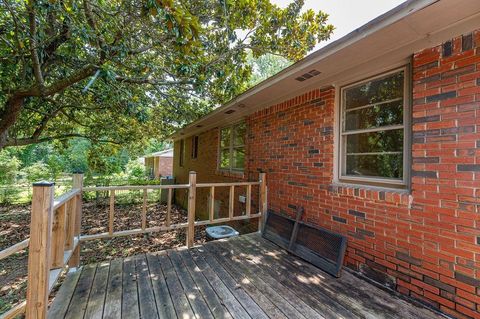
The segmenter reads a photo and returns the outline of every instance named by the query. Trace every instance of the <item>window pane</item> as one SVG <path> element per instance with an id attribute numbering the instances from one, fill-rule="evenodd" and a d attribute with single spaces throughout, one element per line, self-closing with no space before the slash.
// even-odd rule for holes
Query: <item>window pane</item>
<path id="1" fill-rule="evenodd" d="M 397 98 L 403 98 L 404 75 L 402 71 L 398 73 L 389 75 L 385 77 L 373 80 L 355 87 L 350 88 L 345 91 L 345 108 L 349 109 L 375 103 Z"/>
<path id="2" fill-rule="evenodd" d="M 380 177 L 398 179 L 402 179 L 403 175 L 403 154 L 383 154 L 381 155 L 347 155 L 346 166 L 346 175 L 355 176 L 365 176 Z"/>
<path id="3" fill-rule="evenodd" d="M 356 134 L 347 135 L 347 153 L 360 153 L 383 152 L 403 152 L 403 129 L 398 129 L 396 130 L 389 130 L 385 131 Z"/>
<path id="4" fill-rule="evenodd" d="M 345 113 L 345 131 L 371 128 L 392 125 L 403 124 L 403 99 L 398 101 L 388 103 L 351 111 Z"/>
<path id="5" fill-rule="evenodd" d="M 244 139 L 245 141 L 246 129 L 245 123 L 243 123 L 236 125 L 234 128 L 234 146 L 240 145 L 244 145 L 245 144 Z"/>
<path id="6" fill-rule="evenodd" d="M 221 147 L 229 147 L 230 145 L 231 132 L 232 132 L 230 127 L 229 127 L 221 130 Z"/>
<path id="7" fill-rule="evenodd" d="M 230 150 L 228 149 L 222 149 L 220 153 L 220 168 L 230 168 Z"/>
<path id="8" fill-rule="evenodd" d="M 244 148 L 236 148 L 238 149 L 234 149 L 233 156 L 234 163 L 233 164 L 233 168 L 239 169 L 243 169 L 244 168 L 245 152 Z"/>
<path id="9" fill-rule="evenodd" d="M 183 138 L 180 142 L 180 149 L 179 162 L 179 166 L 182 167 L 183 167 L 184 163 L 185 144 Z"/>

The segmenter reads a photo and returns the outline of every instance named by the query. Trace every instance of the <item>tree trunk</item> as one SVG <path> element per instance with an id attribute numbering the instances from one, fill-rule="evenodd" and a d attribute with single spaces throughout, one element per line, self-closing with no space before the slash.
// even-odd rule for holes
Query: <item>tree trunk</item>
<path id="1" fill-rule="evenodd" d="M 24 97 L 21 97 L 13 95 L 7 100 L 3 109 L 0 113 L 0 150 L 4 148 L 8 141 L 8 132 L 10 128 L 14 125 L 23 107 Z"/>

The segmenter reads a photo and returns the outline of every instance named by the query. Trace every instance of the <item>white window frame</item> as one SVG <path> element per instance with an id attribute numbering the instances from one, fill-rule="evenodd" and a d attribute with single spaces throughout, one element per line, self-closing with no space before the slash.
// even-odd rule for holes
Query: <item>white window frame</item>
<path id="1" fill-rule="evenodd" d="M 337 141 L 338 145 L 337 172 L 337 180 L 342 183 L 346 183 L 361 184 L 369 186 L 374 186 L 398 188 L 408 188 L 409 183 L 410 171 L 410 105 L 411 97 L 410 66 L 406 65 L 368 78 L 361 79 L 350 84 L 344 86 L 340 88 L 340 96 L 338 100 L 338 137 Z M 345 116 L 345 92 L 350 88 L 358 86 L 402 71 L 404 72 L 403 105 L 403 124 L 399 125 L 386 126 L 379 128 L 355 130 L 355 134 L 403 128 L 404 139 L 403 140 L 403 175 L 401 179 L 396 179 L 377 177 L 346 175 L 346 136 L 352 134 L 352 131 L 348 132 L 344 132 Z"/>
<path id="2" fill-rule="evenodd" d="M 218 145 L 217 166 L 217 170 L 225 172 L 236 172 L 240 173 L 244 171 L 245 167 L 242 168 L 233 168 L 233 160 L 234 149 L 243 148 L 245 153 L 246 146 L 245 142 L 246 136 L 244 138 L 244 145 L 238 145 L 234 146 L 234 127 L 238 125 L 243 123 L 246 128 L 246 124 L 244 120 L 242 120 L 232 124 L 219 128 L 218 135 Z M 231 133 L 230 136 L 230 142 L 228 147 L 222 147 L 221 144 L 222 130 L 226 129 L 230 128 Z M 229 152 L 229 163 L 230 163 L 229 167 L 221 167 L 221 151 L 228 148 Z M 245 166 L 245 161 L 243 165 Z"/>

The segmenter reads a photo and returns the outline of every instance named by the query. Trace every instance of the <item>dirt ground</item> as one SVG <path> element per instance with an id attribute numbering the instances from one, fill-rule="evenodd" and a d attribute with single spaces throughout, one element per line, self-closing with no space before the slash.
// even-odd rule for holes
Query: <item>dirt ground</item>
<path id="1" fill-rule="evenodd" d="M 184 246 L 186 238 L 185 231 L 181 229 L 167 232 L 115 238 L 106 240 L 94 240 L 83 243 L 81 247 L 81 263 L 86 264 L 149 252 Z M 28 251 L 24 251 L 0 261 L 0 315 L 25 298 Z M 21 205 L 13 206 L 0 206 L 0 250 L 10 246 L 23 240 L 29 236 L 30 210 L 30 205 Z M 108 231 L 108 201 L 93 201 L 83 203 L 82 224 L 82 234 L 94 234 Z M 124 204 L 115 206 L 115 220 L 114 227 L 115 231 L 140 228 L 142 204 Z M 158 203 L 149 203 L 147 207 L 147 217 L 148 227 L 160 226 L 165 222 L 166 214 L 166 206 Z M 187 221 L 186 212 L 178 207 L 172 206 L 172 224 Z M 198 245 L 206 240 L 205 227 L 196 227 L 195 241 Z"/>

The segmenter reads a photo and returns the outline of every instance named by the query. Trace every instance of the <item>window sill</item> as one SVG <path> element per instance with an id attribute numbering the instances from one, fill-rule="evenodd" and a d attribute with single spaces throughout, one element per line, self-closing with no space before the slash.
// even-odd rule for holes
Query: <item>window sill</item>
<path id="1" fill-rule="evenodd" d="M 329 192 L 348 196 L 352 196 L 357 198 L 389 203 L 410 207 L 413 199 L 408 189 L 391 188 L 385 187 L 339 182 L 333 182 L 329 187 Z"/>
<path id="2" fill-rule="evenodd" d="M 243 179 L 245 175 L 244 176 L 244 171 L 237 171 L 221 170 L 217 169 L 216 171 L 216 175 L 222 176 L 225 177 L 239 178 Z"/>

